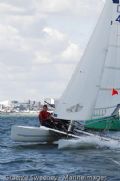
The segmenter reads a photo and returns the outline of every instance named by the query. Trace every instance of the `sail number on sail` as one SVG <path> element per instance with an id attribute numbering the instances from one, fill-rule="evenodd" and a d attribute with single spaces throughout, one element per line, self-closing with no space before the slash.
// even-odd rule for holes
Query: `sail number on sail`
<path id="1" fill-rule="evenodd" d="M 120 15 L 119 15 L 116 20 L 117 21 L 120 23 Z"/>
<path id="2" fill-rule="evenodd" d="M 120 5 L 118 5 L 117 8 L 117 12 L 120 13 Z"/>
<path id="3" fill-rule="evenodd" d="M 113 0 L 113 3 L 119 4 L 119 0 Z"/>
<path id="4" fill-rule="evenodd" d="M 84 107 L 79 104 L 76 105 L 72 106 L 71 107 L 67 109 L 67 112 L 71 113 L 74 112 L 78 112 L 82 110 L 83 108 Z"/>
<path id="5" fill-rule="evenodd" d="M 117 5 L 117 13 L 120 13 L 120 5 Z M 118 4 L 119 4 L 119 0 L 113 0 L 113 3 Z M 120 14 L 116 19 L 116 22 L 117 20 L 120 24 Z"/>

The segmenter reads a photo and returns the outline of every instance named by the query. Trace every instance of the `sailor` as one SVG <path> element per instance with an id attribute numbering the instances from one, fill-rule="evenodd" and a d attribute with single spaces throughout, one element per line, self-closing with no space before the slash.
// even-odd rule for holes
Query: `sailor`
<path id="1" fill-rule="evenodd" d="M 53 126 L 53 120 L 51 115 L 52 114 L 48 112 L 48 108 L 47 105 L 43 105 L 43 109 L 44 110 L 40 111 L 39 115 L 39 119 L 40 123 L 42 126 L 51 127 Z"/>
<path id="2" fill-rule="evenodd" d="M 59 130 L 66 131 L 66 129 L 64 125 L 60 122 L 60 120 L 55 119 L 52 115 L 52 114 L 48 112 L 48 108 L 46 104 L 45 106 L 44 104 L 43 109 L 44 110 L 40 111 L 39 116 L 40 125 L 45 126 L 51 128 L 53 128 Z"/>

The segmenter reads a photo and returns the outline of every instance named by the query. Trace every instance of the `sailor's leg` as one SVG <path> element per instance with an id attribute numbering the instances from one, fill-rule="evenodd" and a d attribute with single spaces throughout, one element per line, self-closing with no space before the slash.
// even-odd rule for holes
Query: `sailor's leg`
<path id="1" fill-rule="evenodd" d="M 51 128 L 51 126 L 52 128 L 51 123 L 49 119 L 46 120 L 41 122 L 41 125 L 46 127 Z"/>

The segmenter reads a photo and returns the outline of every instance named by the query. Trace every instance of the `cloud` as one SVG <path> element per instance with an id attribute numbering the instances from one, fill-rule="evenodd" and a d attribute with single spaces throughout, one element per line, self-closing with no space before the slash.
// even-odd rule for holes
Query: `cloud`
<path id="1" fill-rule="evenodd" d="M 71 2 L 67 0 L 66 1 L 62 0 L 56 0 L 58 1 L 54 0 L 50 1 L 51 0 L 43 0 L 39 1 L 36 1 L 36 6 L 39 7 L 40 7 L 39 10 L 40 11 L 47 13 L 56 13 L 61 12 L 65 10 L 70 8 L 71 4 Z"/>
<path id="2" fill-rule="evenodd" d="M 23 9 L 19 7 L 16 7 L 10 4 L 2 3 L 0 3 L 0 14 L 5 15 L 9 14 L 8 15 L 12 14 L 16 14 L 23 13 Z"/>
<path id="3" fill-rule="evenodd" d="M 97 0 L 98 1 L 92 0 L 91 1 L 91 2 L 88 0 L 80 0 L 82 1 L 74 0 L 51 0 L 53 1 L 49 0 L 41 0 L 39 1 L 35 1 L 36 6 L 37 10 L 41 13 L 41 12 L 48 13 L 48 14 L 51 13 L 63 13 L 68 14 L 70 13 L 79 15 L 78 14 L 82 15 L 81 14 L 81 13 L 85 15 L 86 14 L 90 12 L 92 13 L 97 12 L 99 11 L 97 10 L 100 10 L 99 6 L 97 6 L 102 4 L 102 2 Z"/>
<path id="4" fill-rule="evenodd" d="M 82 52 L 82 50 L 80 50 L 79 46 L 73 43 L 69 42 L 69 44 L 67 48 L 63 51 L 61 56 L 63 60 L 68 62 L 69 63 L 74 63 L 74 62 L 79 60 L 81 56 Z"/>
<path id="5" fill-rule="evenodd" d="M 43 32 L 47 33 L 48 35 L 49 36 L 60 41 L 63 41 L 65 37 L 65 35 L 57 30 L 55 29 L 53 29 L 49 27 L 45 27 L 43 30 Z"/>
<path id="6" fill-rule="evenodd" d="M 23 50 L 25 47 L 25 43 L 23 38 L 19 35 L 19 31 L 16 28 L 9 25 L 4 25 L 0 24 L 0 50 L 6 50 L 4 51 L 11 50 L 19 50 L 17 49 L 21 50 L 19 49 Z"/>
<path id="7" fill-rule="evenodd" d="M 26 8 L 24 9 L 28 8 L 26 9 L 31 8 L 32 8 L 34 4 L 35 0 L 16 0 L 18 1 L 14 0 L 1 0 L 0 3 L 0 4 L 4 4 L 3 3 L 9 6 L 13 6 L 19 8 Z"/>
<path id="8" fill-rule="evenodd" d="M 33 59 L 33 63 L 36 63 L 37 65 L 42 64 L 48 64 L 52 62 L 52 61 L 49 56 L 49 55 L 46 54 L 48 53 L 44 54 L 39 52 L 36 52 L 35 55 L 36 56 L 34 60 Z"/>
<path id="9" fill-rule="evenodd" d="M 0 3 L 0 69 L 0 100 L 9 99 L 39 99 L 42 97 L 60 97 L 66 86 L 82 54 L 97 20 L 98 17 L 103 6 L 103 2 L 98 0 L 91 0 L 91 4 L 88 0 L 40 0 L 1 0 Z"/>

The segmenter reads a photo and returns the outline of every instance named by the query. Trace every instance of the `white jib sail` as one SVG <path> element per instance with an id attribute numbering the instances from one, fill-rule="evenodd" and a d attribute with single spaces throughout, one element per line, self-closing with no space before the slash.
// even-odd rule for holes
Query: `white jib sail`
<path id="1" fill-rule="evenodd" d="M 97 109 L 111 106 L 115 105 L 119 103 L 118 97 L 112 97 L 110 89 L 115 88 L 120 83 L 118 79 L 119 79 L 120 66 L 119 57 L 120 52 L 118 52 L 120 47 L 120 42 L 117 40 L 120 36 L 118 31 L 119 21 L 116 21 L 119 15 L 118 11 L 120 11 L 119 4 L 113 3 L 112 0 L 107 0 L 97 25 L 89 42 L 85 52 L 72 77 L 56 108 L 55 113 L 56 116 L 61 119 L 72 120 L 87 120 L 93 118 L 95 107 Z M 116 83 L 113 81 L 116 77 Z M 105 89 L 106 91 L 101 91 Z"/>

